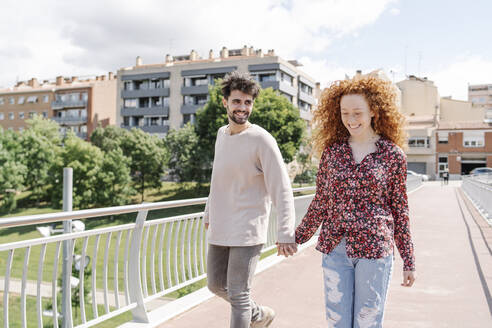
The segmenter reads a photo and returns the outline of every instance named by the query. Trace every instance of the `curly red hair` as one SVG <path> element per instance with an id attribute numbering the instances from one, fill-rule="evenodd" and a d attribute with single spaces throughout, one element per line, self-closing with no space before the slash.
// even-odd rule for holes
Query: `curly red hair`
<path id="1" fill-rule="evenodd" d="M 352 94 L 358 94 L 363 95 L 368 103 L 370 110 L 375 114 L 370 124 L 376 133 L 403 148 L 406 140 L 404 131 L 405 117 L 399 111 L 397 103 L 397 94 L 395 88 L 390 82 L 377 77 L 370 76 L 356 79 L 344 80 L 334 82 L 331 86 L 323 90 L 321 95 L 320 104 L 314 115 L 313 122 L 316 129 L 313 137 L 314 147 L 316 151 L 320 153 L 326 148 L 337 142 L 340 142 L 349 136 L 349 132 L 342 123 L 340 105 L 341 96 Z"/>

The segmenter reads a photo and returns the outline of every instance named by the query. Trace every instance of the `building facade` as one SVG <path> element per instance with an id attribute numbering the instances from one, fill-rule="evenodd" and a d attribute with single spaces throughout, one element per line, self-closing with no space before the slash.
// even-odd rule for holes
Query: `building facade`
<path id="1" fill-rule="evenodd" d="M 436 133 L 437 142 L 436 151 L 436 170 L 439 175 L 445 170 L 449 170 L 451 178 L 467 174 L 473 169 L 479 167 L 492 167 L 492 123 L 482 122 L 441 122 Z"/>
<path id="2" fill-rule="evenodd" d="M 228 73 L 236 70 L 250 73 L 260 84 L 264 88 L 270 87 L 277 90 L 299 109 L 301 117 L 307 121 L 311 121 L 312 113 L 317 103 L 315 97 L 317 85 L 313 79 L 298 69 L 300 65 L 297 61 L 286 61 L 275 55 L 273 49 L 265 53 L 245 46 L 245 48 L 229 50 L 224 47 L 220 52 L 219 56 L 215 56 L 212 50 L 208 53 L 208 58 L 203 59 L 194 51 L 185 56 L 173 56 L 167 55 L 164 62 L 159 64 L 143 65 L 141 58 L 137 56 L 136 65 L 132 67 L 120 69 L 118 75 L 117 125 L 126 128 L 138 127 L 147 132 L 164 136 L 170 128 L 178 129 L 188 122 L 194 122 L 197 110 L 205 105 L 208 100 L 208 85 L 214 85 L 216 79 L 222 78 Z"/>
<path id="3" fill-rule="evenodd" d="M 3 128 L 21 132 L 27 127 L 26 120 L 32 117 L 36 114 L 53 120 L 59 124 L 61 133 L 65 134 L 70 130 L 82 139 L 88 139 L 92 131 L 100 124 L 104 126 L 116 123 L 116 77 L 110 72 L 108 76 L 104 75 L 82 80 L 77 77 L 66 78 L 59 76 L 53 81 L 46 80 L 40 83 L 34 78 L 26 82 L 19 82 L 14 88 L 0 90 L 0 124 Z"/>
<path id="4" fill-rule="evenodd" d="M 492 123 L 492 84 L 481 84 L 479 85 L 469 85 L 468 90 L 468 101 L 472 102 L 475 105 L 484 108 L 485 112 L 485 119 L 487 123 Z"/>
<path id="5" fill-rule="evenodd" d="M 484 134 L 487 128 L 486 108 L 470 101 L 455 100 L 448 97 L 440 97 L 437 86 L 431 81 L 426 78 L 420 78 L 412 76 L 405 80 L 397 83 L 401 93 L 401 110 L 407 120 L 408 145 L 407 154 L 408 169 L 431 176 L 431 178 L 438 178 L 444 170 L 449 169 L 451 175 L 465 174 L 475 167 L 487 165 L 487 147 L 477 146 L 462 142 L 475 135 L 480 136 L 480 144 L 485 145 L 486 135 Z M 460 158 L 461 153 L 465 154 L 464 160 L 458 167 L 455 157 Z M 448 135 L 454 147 L 450 148 L 447 141 Z M 462 141 L 455 140 L 456 135 L 461 135 Z M 462 144 L 461 148 L 457 148 L 460 141 Z"/>
<path id="6" fill-rule="evenodd" d="M 397 85 L 401 92 L 401 112 L 405 115 L 407 122 L 406 130 L 408 135 L 408 148 L 406 149 L 408 169 L 423 174 L 427 174 L 432 178 L 436 178 L 435 162 L 435 147 L 436 143 L 435 134 L 440 114 L 440 99 L 438 89 L 433 82 L 425 78 L 420 78 L 410 75 L 408 79 L 398 82 Z"/>

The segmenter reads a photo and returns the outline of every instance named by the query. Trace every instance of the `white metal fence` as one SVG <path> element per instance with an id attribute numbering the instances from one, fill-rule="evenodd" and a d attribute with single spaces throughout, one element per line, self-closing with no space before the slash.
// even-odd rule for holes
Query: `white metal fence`
<path id="1" fill-rule="evenodd" d="M 206 198 L 194 199 L 57 213 L 0 219 L 0 228 L 17 227 L 79 219 L 87 221 L 100 217 L 128 213 L 137 213 L 135 223 L 104 227 L 91 230 L 9 243 L 0 245 L 0 267 L 4 274 L 3 303 L 3 327 L 9 327 L 13 317 L 20 313 L 20 327 L 28 327 L 28 321 L 36 320 L 38 328 L 47 325 L 57 327 L 61 321 L 65 327 L 90 327 L 130 310 L 135 321 L 148 322 L 146 307 L 147 303 L 205 278 L 206 268 L 206 236 L 203 221 L 203 213 L 198 213 L 150 220 L 146 220 L 149 211 L 176 207 L 205 204 Z M 66 319 L 57 311 L 61 309 L 60 290 L 61 264 L 66 260 L 68 268 L 65 279 L 69 280 L 67 295 L 73 295 L 66 305 Z M 308 207 L 313 195 L 295 196 L 297 224 L 301 219 Z M 264 251 L 274 248 L 276 240 L 276 217 L 272 210 L 267 240 Z M 67 259 L 62 259 L 61 250 L 64 243 L 68 243 Z M 315 187 L 295 188 L 295 192 L 314 191 Z M 35 318 L 28 315 L 35 307 Z M 10 286 L 18 280 L 16 291 Z"/>
<path id="2" fill-rule="evenodd" d="M 492 175 L 482 175 L 478 176 L 463 176 L 462 189 L 472 201 L 474 204 L 492 225 Z"/>
<path id="3" fill-rule="evenodd" d="M 185 200 L 153 203 L 9 218 L 0 219 L 0 232 L 9 227 L 21 228 L 39 224 L 57 223 L 79 219 L 87 223 L 92 219 L 129 213 L 137 213 L 134 223 L 103 227 L 91 230 L 14 242 L 0 245 L 0 272 L 4 272 L 3 305 L 0 309 L 3 327 L 9 327 L 13 317 L 19 315 L 21 328 L 35 321 L 38 327 L 49 326 L 59 327 L 59 321 L 66 327 L 90 327 L 130 310 L 135 322 L 148 322 L 146 303 L 206 278 L 206 236 L 203 221 L 203 213 L 198 213 L 155 219 L 147 221 L 148 211 L 205 204 L 206 198 Z M 61 269 L 63 261 L 67 264 L 65 278 L 72 282 L 67 287 L 66 295 L 72 296 L 65 305 L 66 314 L 57 312 L 61 309 L 60 290 Z M 313 198 L 312 194 L 295 197 L 296 225 L 300 222 Z M 275 248 L 277 225 L 275 211 L 271 213 L 265 251 Z M 421 185 L 422 180 L 408 178 L 407 189 L 412 190 Z M 295 188 L 293 192 L 314 191 L 316 187 Z M 61 250 L 64 245 L 68 246 L 68 256 L 63 260 Z"/>

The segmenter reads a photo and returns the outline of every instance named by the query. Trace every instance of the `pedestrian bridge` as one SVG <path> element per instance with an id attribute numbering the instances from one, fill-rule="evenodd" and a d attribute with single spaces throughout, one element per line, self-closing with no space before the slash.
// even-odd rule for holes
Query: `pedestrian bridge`
<path id="1" fill-rule="evenodd" d="M 108 326 L 118 326 L 118 315 L 131 312 L 131 322 L 125 323 L 123 327 L 228 327 L 229 305 L 212 295 L 204 288 L 170 302 L 169 295 L 198 282 L 202 284 L 205 277 L 206 236 L 202 221 L 202 213 L 146 221 L 148 211 L 170 207 L 204 204 L 205 199 L 188 200 L 127 206 L 4 219 L 0 219 L 0 228 L 17 227 L 76 219 L 91 220 L 98 217 L 126 213 L 137 213 L 135 223 L 113 226 L 0 245 L 2 301 L 2 322 L 4 326 L 42 326 L 88 327 L 104 322 Z M 492 275 L 491 228 L 486 215 L 492 203 L 492 188 L 485 183 L 468 178 L 463 181 L 443 185 L 439 182 L 422 182 L 414 180 L 408 182 L 411 222 L 417 261 L 417 281 L 413 288 L 400 287 L 402 261 L 397 255 L 388 300 L 384 327 L 491 327 L 492 301 L 491 297 Z M 253 297 L 261 304 L 267 304 L 276 310 L 277 316 L 272 327 L 326 327 L 323 305 L 321 259 L 312 241 L 293 257 L 286 259 L 271 255 L 261 261 L 253 285 Z M 295 197 L 297 221 L 301 219 L 313 195 L 299 195 Z M 268 241 L 264 251 L 267 255 L 275 246 L 275 213 L 271 218 Z M 72 295 L 71 299 L 60 297 L 62 268 L 63 261 L 66 266 L 65 295 Z M 61 255 L 63 246 L 68 246 L 65 261 Z"/>

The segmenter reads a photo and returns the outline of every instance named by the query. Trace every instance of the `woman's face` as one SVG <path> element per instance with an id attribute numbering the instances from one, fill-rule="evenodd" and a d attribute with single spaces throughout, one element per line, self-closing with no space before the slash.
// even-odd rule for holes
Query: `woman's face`
<path id="1" fill-rule="evenodd" d="M 374 132 L 371 126 L 371 120 L 374 115 L 370 109 L 368 104 L 364 96 L 360 94 L 351 94 L 342 96 L 340 103 L 341 116 L 343 124 L 347 129 L 352 137 L 362 138 L 372 136 Z"/>

